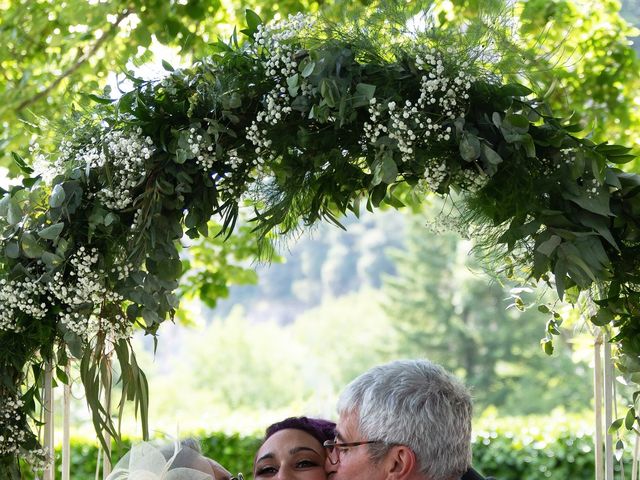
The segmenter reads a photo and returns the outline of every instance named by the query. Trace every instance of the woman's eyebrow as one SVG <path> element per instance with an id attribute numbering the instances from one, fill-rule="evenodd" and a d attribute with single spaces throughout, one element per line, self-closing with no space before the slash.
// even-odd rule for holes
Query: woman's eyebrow
<path id="1" fill-rule="evenodd" d="M 266 459 L 270 459 L 274 458 L 274 454 L 272 453 L 266 453 L 256 460 L 256 464 L 257 463 L 261 461 Z"/>
<path id="2" fill-rule="evenodd" d="M 288 451 L 291 456 L 301 451 L 311 451 L 317 454 L 319 454 L 316 450 L 310 447 L 302 446 L 297 446 L 299 447 L 295 447 Z"/>

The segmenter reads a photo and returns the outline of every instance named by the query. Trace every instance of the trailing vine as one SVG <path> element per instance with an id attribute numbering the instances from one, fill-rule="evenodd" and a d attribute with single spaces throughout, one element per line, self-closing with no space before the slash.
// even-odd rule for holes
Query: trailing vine
<path id="1" fill-rule="evenodd" d="M 27 176 L 20 185 L 4 193 L 0 202 L 0 468 L 17 476 L 17 458 L 44 459 L 30 420 L 37 415 L 45 364 L 53 364 L 62 383 L 68 382 L 63 370 L 70 356 L 80 359 L 81 376 L 97 432 L 119 433 L 101 402 L 101 391 L 110 385 L 108 358 L 114 356 L 121 367 L 122 407 L 127 399 L 135 402 L 146 427 L 148 388 L 129 342 L 134 327 L 155 335 L 161 322 L 172 318 L 178 306 L 176 292 L 182 271 L 180 239 L 207 236 L 210 218 L 220 219 L 223 235 L 233 235 L 241 208 L 253 209 L 255 236 L 287 232 L 323 219 L 338 224 L 344 212 L 387 205 L 399 209 L 410 196 L 459 193 L 477 241 L 493 245 L 503 261 L 520 266 L 530 281 L 552 284 L 561 300 L 587 291 L 597 306 L 590 321 L 614 332 L 619 370 L 634 377 L 640 370 L 640 323 L 638 319 L 640 262 L 640 177 L 615 167 L 634 158 L 627 147 L 595 143 L 577 134 L 581 128 L 551 114 L 543 100 L 522 84 L 506 82 L 495 51 L 474 47 L 477 37 L 431 29 L 409 32 L 339 28 L 299 14 L 267 27 L 248 10 L 246 35 L 251 40 L 241 45 L 236 38 L 218 44 L 216 53 L 181 71 L 166 64 L 167 77 L 153 82 L 130 77 L 135 87 L 117 100 L 93 94 L 97 107 L 89 114 L 75 114 L 55 153 L 41 153 L 29 161 L 14 155 Z M 558 317 L 543 305 L 540 310 L 551 315 L 545 348 L 550 351 Z M 632 408 L 628 429 L 633 426 L 636 412 Z"/>

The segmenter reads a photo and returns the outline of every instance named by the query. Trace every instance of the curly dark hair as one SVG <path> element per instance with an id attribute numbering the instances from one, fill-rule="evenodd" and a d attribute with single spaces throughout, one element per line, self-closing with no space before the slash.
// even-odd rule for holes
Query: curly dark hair
<path id="1" fill-rule="evenodd" d="M 294 429 L 301 430 L 309 434 L 318 440 L 322 444 L 327 440 L 334 440 L 336 423 L 323 419 L 309 418 L 304 415 L 299 417 L 290 417 L 275 423 L 266 428 L 264 441 L 279 431 L 286 429 Z"/>

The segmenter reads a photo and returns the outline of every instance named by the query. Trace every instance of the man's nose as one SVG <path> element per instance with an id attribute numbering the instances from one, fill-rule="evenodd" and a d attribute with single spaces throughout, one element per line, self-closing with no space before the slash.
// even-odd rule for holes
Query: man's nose
<path id="1" fill-rule="evenodd" d="M 327 474 L 328 475 L 334 472 L 336 472 L 339 464 L 339 462 L 336 464 L 332 464 L 328 455 L 327 456 L 325 460 L 325 470 Z"/>

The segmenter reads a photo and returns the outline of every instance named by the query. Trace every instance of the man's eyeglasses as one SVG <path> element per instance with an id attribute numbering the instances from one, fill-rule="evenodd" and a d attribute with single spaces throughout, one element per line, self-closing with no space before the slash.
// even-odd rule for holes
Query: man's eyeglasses
<path id="1" fill-rule="evenodd" d="M 244 480 L 244 477 L 242 473 L 238 473 L 237 476 L 233 476 L 228 480 Z"/>
<path id="2" fill-rule="evenodd" d="M 340 452 L 348 450 L 348 448 L 352 447 L 356 447 L 362 445 L 380 443 L 385 443 L 381 440 L 374 440 L 355 442 L 339 442 L 335 440 L 328 440 L 323 443 L 323 445 L 327 450 L 327 455 L 331 464 L 336 465 L 340 460 Z"/>

